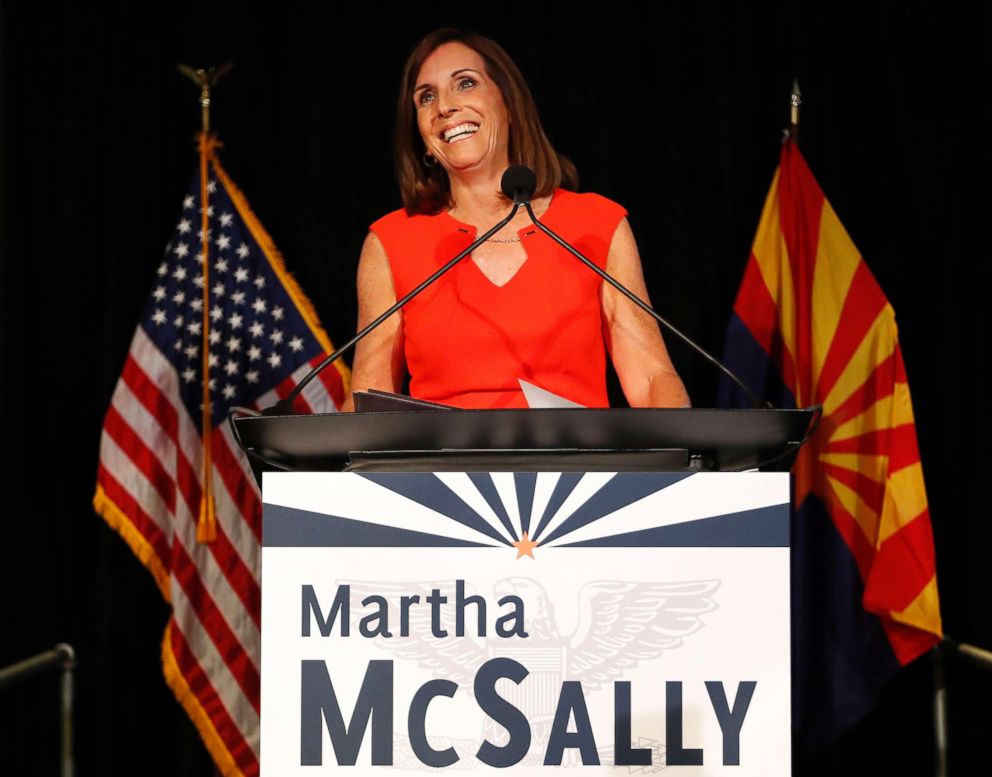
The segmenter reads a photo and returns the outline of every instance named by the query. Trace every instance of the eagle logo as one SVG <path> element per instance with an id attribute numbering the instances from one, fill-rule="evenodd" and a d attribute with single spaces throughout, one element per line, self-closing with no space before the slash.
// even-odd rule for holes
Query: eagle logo
<path id="1" fill-rule="evenodd" d="M 554 606 L 543 585 L 535 579 L 516 575 L 496 582 L 492 591 L 496 600 L 508 595 L 520 597 L 525 607 L 524 626 L 529 639 L 498 642 L 468 635 L 454 640 L 434 637 L 429 608 L 411 607 L 408 639 L 378 640 L 377 645 L 441 678 L 457 683 L 463 691 L 471 695 L 476 671 L 485 662 L 496 657 L 512 658 L 527 667 L 530 673 L 520 686 L 509 683 L 499 689 L 502 696 L 525 714 L 531 723 L 532 748 L 521 764 L 539 765 L 555 714 L 559 692 L 565 680 L 579 681 L 587 695 L 620 678 L 643 662 L 652 661 L 682 646 L 687 638 L 705 626 L 704 616 L 718 608 L 714 596 L 720 580 L 657 582 L 603 580 L 588 582 L 578 590 L 578 621 L 570 633 L 564 633 L 557 622 Z M 386 598 L 391 609 L 399 607 L 400 596 L 418 592 L 424 600 L 433 588 L 454 588 L 454 581 L 410 582 L 337 581 L 349 584 L 356 601 L 373 594 Z M 454 768 L 471 769 L 480 763 L 470 756 L 482 741 L 431 736 L 432 746 L 440 749 L 453 745 L 463 757 Z M 426 770 L 406 741 L 397 736 L 393 764 L 400 768 Z M 635 767 L 646 772 L 664 768 L 664 746 L 657 741 L 642 738 L 631 746 L 654 749 L 653 767 Z M 489 721 L 481 734 L 498 746 L 506 742 L 506 731 Z M 454 607 L 442 608 L 441 627 L 452 634 L 455 630 Z M 599 748 L 601 760 L 612 760 L 612 747 Z M 357 623 L 361 613 L 352 612 L 351 619 Z"/>

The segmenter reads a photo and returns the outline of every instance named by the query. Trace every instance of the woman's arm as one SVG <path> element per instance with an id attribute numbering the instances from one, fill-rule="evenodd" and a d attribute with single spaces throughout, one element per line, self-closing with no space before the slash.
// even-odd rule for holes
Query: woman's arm
<path id="1" fill-rule="evenodd" d="M 604 282 L 601 293 L 607 336 L 607 346 L 627 400 L 632 407 L 680 407 L 689 405 L 689 397 L 670 359 L 657 323 L 611 286 Z M 605 270 L 644 301 L 650 304 L 635 240 L 628 222 L 625 217 L 620 222 L 612 239 Z"/>
<path id="2" fill-rule="evenodd" d="M 387 319 L 356 345 L 351 384 L 351 391 L 365 391 L 371 388 L 397 392 L 402 386 L 405 368 L 403 350 L 401 318 L 403 312 L 397 312 Z M 377 236 L 371 231 L 365 240 L 359 260 L 357 276 L 358 310 L 358 330 L 362 328 L 397 301 L 387 254 Z M 350 394 L 342 406 L 342 411 L 353 411 L 355 405 Z"/>

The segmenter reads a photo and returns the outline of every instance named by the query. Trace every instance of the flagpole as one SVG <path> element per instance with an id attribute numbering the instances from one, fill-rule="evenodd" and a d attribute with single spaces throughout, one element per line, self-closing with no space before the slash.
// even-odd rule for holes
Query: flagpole
<path id="1" fill-rule="evenodd" d="M 203 289 L 201 356 L 202 394 L 201 428 L 203 457 L 203 469 L 202 488 L 197 528 L 197 541 L 203 543 L 210 542 L 216 539 L 216 510 L 213 490 L 212 433 L 212 416 L 210 396 L 209 305 L 210 282 L 209 245 L 209 167 L 219 143 L 210 129 L 211 88 L 233 67 L 230 62 L 217 68 L 195 69 L 179 63 L 178 69 L 200 87 L 201 127 L 197 142 L 200 164 L 201 235 L 201 254 Z"/>

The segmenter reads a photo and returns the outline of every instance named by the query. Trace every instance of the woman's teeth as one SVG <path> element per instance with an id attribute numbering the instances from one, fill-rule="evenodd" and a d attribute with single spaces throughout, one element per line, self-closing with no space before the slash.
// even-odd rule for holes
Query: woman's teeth
<path id="1" fill-rule="evenodd" d="M 470 123 L 464 123 L 444 131 L 443 138 L 447 143 L 457 142 L 455 141 L 466 138 L 478 131 L 478 125 Z"/>

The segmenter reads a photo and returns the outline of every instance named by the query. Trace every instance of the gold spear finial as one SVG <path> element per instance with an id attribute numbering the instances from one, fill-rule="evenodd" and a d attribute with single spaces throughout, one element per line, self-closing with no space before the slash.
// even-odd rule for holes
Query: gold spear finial
<path id="1" fill-rule="evenodd" d="M 194 68 L 181 63 L 177 65 L 177 69 L 200 87 L 201 123 L 201 130 L 205 135 L 210 133 L 210 116 L 211 90 L 223 76 L 227 74 L 233 66 L 233 62 L 228 62 L 218 67 L 206 69 L 202 68 Z"/>
<path id="2" fill-rule="evenodd" d="M 799 123 L 799 115 L 802 98 L 798 80 L 794 77 L 790 99 L 790 119 L 789 134 L 794 143 L 798 143 Z"/>

